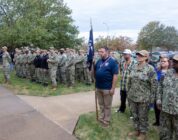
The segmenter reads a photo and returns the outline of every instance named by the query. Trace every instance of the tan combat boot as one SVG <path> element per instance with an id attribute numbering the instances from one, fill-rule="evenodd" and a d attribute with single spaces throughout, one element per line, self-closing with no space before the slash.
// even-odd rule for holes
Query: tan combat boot
<path id="1" fill-rule="evenodd" d="M 128 133 L 128 137 L 134 137 L 134 136 L 138 137 L 140 134 L 140 132 L 138 131 L 133 131 Z"/>
<path id="2" fill-rule="evenodd" d="M 104 128 L 108 128 L 110 126 L 110 122 L 106 121 L 103 121 L 102 124 L 103 129 Z"/>
<path id="3" fill-rule="evenodd" d="M 6 84 L 7 84 L 7 79 L 4 79 L 3 83 Z"/>
<path id="4" fill-rule="evenodd" d="M 140 134 L 137 139 L 138 140 L 146 140 L 146 133 L 140 133 Z"/>
<path id="5" fill-rule="evenodd" d="M 7 84 L 11 84 L 11 80 L 10 82 L 8 79 Z"/>
<path id="6" fill-rule="evenodd" d="M 55 91 L 57 90 L 57 86 L 52 86 L 52 90 Z"/>

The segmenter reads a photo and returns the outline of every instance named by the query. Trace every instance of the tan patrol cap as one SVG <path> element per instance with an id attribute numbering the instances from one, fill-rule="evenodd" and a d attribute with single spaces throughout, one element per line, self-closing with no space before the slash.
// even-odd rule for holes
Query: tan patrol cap
<path id="1" fill-rule="evenodd" d="M 54 50 L 54 47 L 49 47 L 49 50 Z"/>
<path id="2" fill-rule="evenodd" d="M 60 51 L 64 51 L 64 48 L 61 48 Z"/>
<path id="3" fill-rule="evenodd" d="M 7 51 L 7 46 L 3 46 L 2 49 L 6 49 Z"/>
<path id="4" fill-rule="evenodd" d="M 84 52 L 84 50 L 79 50 L 79 52 Z"/>
<path id="5" fill-rule="evenodd" d="M 148 57 L 149 56 L 149 52 L 145 50 L 140 50 L 142 51 L 139 51 L 135 54 L 139 54 L 145 57 Z"/>
<path id="6" fill-rule="evenodd" d="M 176 54 L 175 56 L 174 54 L 173 60 L 178 61 L 178 54 Z"/>

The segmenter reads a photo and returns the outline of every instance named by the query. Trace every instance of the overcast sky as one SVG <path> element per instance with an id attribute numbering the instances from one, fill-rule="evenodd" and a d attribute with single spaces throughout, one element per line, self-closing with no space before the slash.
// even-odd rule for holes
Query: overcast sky
<path id="1" fill-rule="evenodd" d="M 79 27 L 80 37 L 88 38 L 89 34 L 90 24 L 90 18 L 92 18 L 93 27 L 94 33 L 94 38 L 96 38 L 100 35 L 103 36 L 112 35 L 119 36 L 119 35 L 131 37 L 135 42 L 139 32 L 142 27 L 151 21 L 159 21 L 164 24 L 174 26 L 178 29 L 178 0 L 64 0 L 73 12 L 72 16 L 75 21 L 75 25 Z"/>

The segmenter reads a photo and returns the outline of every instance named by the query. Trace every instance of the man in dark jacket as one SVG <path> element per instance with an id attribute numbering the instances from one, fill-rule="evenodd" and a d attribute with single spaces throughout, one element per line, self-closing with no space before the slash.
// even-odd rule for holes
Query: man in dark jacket
<path id="1" fill-rule="evenodd" d="M 47 50 L 43 50 L 43 55 L 42 53 L 41 61 L 42 75 L 42 83 L 44 86 L 48 86 L 48 78 L 49 80 L 48 72 L 48 68 L 49 70 L 47 60 L 49 59 L 48 55 Z"/>
<path id="2" fill-rule="evenodd" d="M 35 72 L 36 82 L 40 82 L 40 66 L 41 68 L 40 59 L 40 50 L 37 50 L 36 52 L 36 56 L 34 60 L 35 70 Z"/>

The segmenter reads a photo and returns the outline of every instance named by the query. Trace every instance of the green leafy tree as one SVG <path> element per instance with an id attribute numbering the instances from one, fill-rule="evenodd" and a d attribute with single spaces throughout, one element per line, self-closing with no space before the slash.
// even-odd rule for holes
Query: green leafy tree
<path id="1" fill-rule="evenodd" d="M 113 50 L 117 50 L 121 51 L 127 48 L 132 49 L 134 49 L 134 44 L 132 42 L 131 38 L 123 36 L 116 37 L 112 37 L 108 36 L 109 37 L 103 37 L 102 36 L 98 37 L 95 41 L 95 48 L 100 48 L 102 46 L 107 46 L 108 43 L 108 47 Z"/>
<path id="2" fill-rule="evenodd" d="M 66 47 L 70 47 L 70 48 L 75 46 L 80 45 L 82 40 L 78 36 L 79 32 L 76 26 L 73 25 L 73 20 L 71 16 L 72 12 L 62 0 L 0 0 L 0 45 L 7 45 L 13 48 L 18 47 L 25 45 L 33 44 L 41 48 L 47 48 L 53 46 L 57 48 Z"/>
<path id="3" fill-rule="evenodd" d="M 173 27 L 169 26 L 165 28 L 164 31 L 164 37 L 162 41 L 162 46 L 168 50 L 168 51 L 171 50 L 177 50 L 178 48 L 178 31 L 174 28 L 176 27 Z"/>
<path id="4" fill-rule="evenodd" d="M 140 32 L 138 37 L 137 44 L 139 45 L 140 49 L 146 49 L 152 51 L 153 48 L 155 47 L 159 47 L 170 50 L 171 49 L 173 50 L 177 48 L 178 46 L 178 35 L 177 31 L 174 27 L 166 26 L 156 21 L 152 21 L 154 22 L 149 22 L 147 25 L 142 28 Z"/>
<path id="5" fill-rule="evenodd" d="M 152 47 L 154 47 L 158 46 L 161 42 L 163 35 L 164 25 L 159 23 L 160 22 L 155 21 L 157 22 L 151 22 L 147 24 L 147 25 L 142 28 L 139 34 L 137 42 L 141 48 L 142 49 L 148 49 L 152 50 Z"/>

